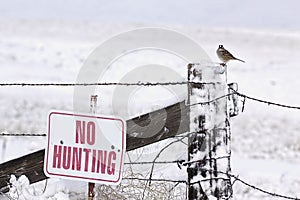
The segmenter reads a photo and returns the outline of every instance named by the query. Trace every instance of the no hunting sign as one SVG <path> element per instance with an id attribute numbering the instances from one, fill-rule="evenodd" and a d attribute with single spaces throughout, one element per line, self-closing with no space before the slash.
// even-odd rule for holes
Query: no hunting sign
<path id="1" fill-rule="evenodd" d="M 116 118 L 87 114 L 79 114 L 57 111 L 52 111 L 48 117 L 48 137 L 45 159 L 44 171 L 47 176 L 81 180 L 98 183 L 107 184 L 118 184 L 121 180 L 123 161 L 124 154 L 126 150 L 126 132 L 125 127 L 126 123 L 124 120 Z"/>

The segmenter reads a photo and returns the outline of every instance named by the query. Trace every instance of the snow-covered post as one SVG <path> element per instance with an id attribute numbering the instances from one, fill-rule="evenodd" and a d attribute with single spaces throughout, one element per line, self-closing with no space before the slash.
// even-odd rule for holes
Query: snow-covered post
<path id="1" fill-rule="evenodd" d="M 201 105 L 195 105 L 189 107 L 190 126 L 190 132 L 192 133 L 189 138 L 188 147 L 188 162 L 192 162 L 197 159 L 198 153 L 205 151 L 205 146 L 201 146 L 206 142 L 204 142 L 205 138 L 205 128 L 204 130 L 205 117 L 204 112 L 200 112 Z M 202 187 L 200 182 L 196 183 L 199 175 L 197 174 L 201 173 L 201 168 L 203 164 L 200 162 L 196 162 L 194 163 L 190 163 L 187 168 L 188 172 L 188 199 L 191 200 L 203 199 L 208 199 Z M 189 83 L 188 88 L 188 105 L 196 104 L 200 98 L 201 100 L 201 93 L 205 86 L 201 83 L 202 79 L 202 71 L 194 67 L 194 64 L 188 64 L 188 81 L 193 83 Z"/>
<path id="2" fill-rule="evenodd" d="M 91 95 L 90 102 L 90 112 L 93 114 L 95 114 L 97 109 L 97 95 Z M 93 200 L 95 196 L 94 187 L 95 187 L 95 183 L 93 183 L 89 182 L 88 185 L 88 200 Z"/>
<path id="3" fill-rule="evenodd" d="M 210 63 L 204 63 L 200 64 L 188 64 L 188 81 L 190 82 L 188 88 L 188 98 L 190 125 L 190 132 L 188 152 L 188 199 L 193 200 L 200 199 L 204 200 L 213 199 L 229 198 L 232 191 L 230 177 L 228 174 L 230 171 L 230 139 L 229 122 L 227 106 L 227 98 L 223 95 L 227 94 L 226 77 L 226 73 L 222 73 L 220 66 Z"/>

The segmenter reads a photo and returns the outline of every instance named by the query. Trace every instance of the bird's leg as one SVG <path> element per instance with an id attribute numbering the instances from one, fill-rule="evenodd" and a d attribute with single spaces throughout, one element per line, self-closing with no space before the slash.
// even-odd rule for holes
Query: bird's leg
<path id="1" fill-rule="evenodd" d="M 221 66 L 226 67 L 227 66 L 226 63 L 220 63 Z"/>

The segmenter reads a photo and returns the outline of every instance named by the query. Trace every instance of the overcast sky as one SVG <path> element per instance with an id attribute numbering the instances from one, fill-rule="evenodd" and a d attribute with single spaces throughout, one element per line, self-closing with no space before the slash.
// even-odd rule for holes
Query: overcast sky
<path id="1" fill-rule="evenodd" d="M 187 0 L 183 1 L 179 0 L 150 0 L 145 1 L 141 0 L 113 0 L 109 1 L 97 0 L 25 0 L 0 0 L 0 18 L 43 19 L 86 20 L 104 21 L 125 22 L 136 22 L 160 24 L 184 24 L 201 26 L 226 27 L 245 27 L 264 28 L 287 29 L 300 29 L 300 16 L 299 12 L 300 4 L 300 0 L 208 0 L 204 1 L 200 0 Z"/>

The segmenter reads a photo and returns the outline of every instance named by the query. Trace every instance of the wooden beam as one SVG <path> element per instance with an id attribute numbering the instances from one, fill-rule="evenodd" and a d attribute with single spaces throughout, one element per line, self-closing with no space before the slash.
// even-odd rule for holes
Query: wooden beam
<path id="1" fill-rule="evenodd" d="M 159 110 L 136 117 L 126 121 L 127 125 L 126 151 L 130 151 L 162 140 L 168 138 L 170 138 L 189 131 L 189 119 L 187 106 L 186 106 L 184 101 Z M 43 149 L 38 151 L 13 160 L 0 164 L 0 192 L 8 192 L 9 187 L 7 187 L 9 183 L 10 175 L 14 174 L 17 178 L 22 175 L 26 175 L 31 184 L 40 181 L 47 179 L 43 171 L 45 149 Z"/>
<path id="2" fill-rule="evenodd" d="M 126 150 L 129 151 L 151 144 L 167 138 L 173 137 L 179 134 L 184 133 L 189 131 L 189 119 L 187 105 L 186 107 L 185 102 L 180 102 L 162 109 L 140 116 L 127 121 L 127 132 L 126 139 L 127 145 Z"/>
<path id="3" fill-rule="evenodd" d="M 19 177 L 23 175 L 26 175 L 29 179 L 31 184 L 32 183 L 33 183 L 43 180 L 47 178 L 44 174 L 43 169 L 44 159 L 45 149 L 38 151 L 7 162 L 0 164 L 0 192 L 8 192 L 9 190 L 9 183 L 10 177 L 13 173 L 16 177 Z"/>

